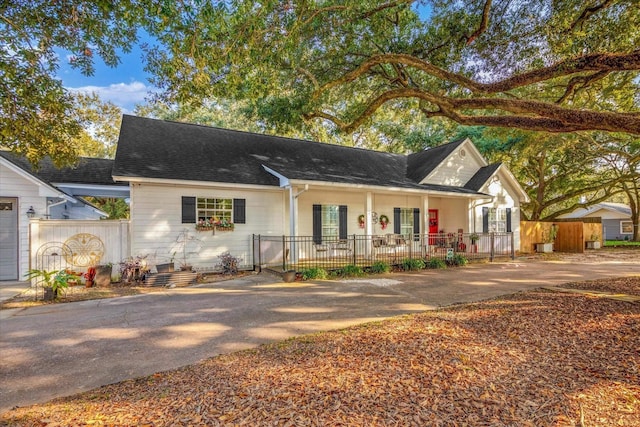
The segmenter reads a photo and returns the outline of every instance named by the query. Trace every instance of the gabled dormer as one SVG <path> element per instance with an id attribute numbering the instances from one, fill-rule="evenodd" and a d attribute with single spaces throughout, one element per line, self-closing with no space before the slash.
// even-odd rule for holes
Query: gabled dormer
<path id="1" fill-rule="evenodd" d="M 417 183 L 422 184 L 430 184 L 463 187 L 477 172 L 481 168 L 488 164 L 469 138 L 464 138 L 436 147 L 427 149 L 421 152 L 409 155 L 407 161 L 407 177 Z"/>

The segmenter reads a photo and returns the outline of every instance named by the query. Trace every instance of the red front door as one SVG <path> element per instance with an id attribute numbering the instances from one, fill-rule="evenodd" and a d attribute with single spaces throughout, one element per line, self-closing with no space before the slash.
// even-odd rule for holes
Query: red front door
<path id="1" fill-rule="evenodd" d="M 437 209 L 430 209 L 428 210 L 429 218 L 429 234 L 432 235 L 436 234 L 439 230 L 438 211 Z M 435 242 L 435 236 L 433 237 L 430 236 L 429 240 L 429 244 L 434 244 Z"/>

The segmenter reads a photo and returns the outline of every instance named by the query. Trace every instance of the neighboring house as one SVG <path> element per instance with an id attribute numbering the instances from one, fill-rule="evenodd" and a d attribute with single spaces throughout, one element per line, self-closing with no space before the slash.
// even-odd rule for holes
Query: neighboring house
<path id="1" fill-rule="evenodd" d="M 403 155 L 188 124 L 143 118 L 124 115 L 113 171 L 113 179 L 130 183 L 131 255 L 155 254 L 157 258 L 170 258 L 183 230 L 191 230 L 196 239 L 189 255 L 191 265 L 204 267 L 213 266 L 222 252 L 229 251 L 250 266 L 252 262 L 252 236 L 313 236 L 314 242 L 354 235 L 403 234 L 449 232 L 514 232 L 515 248 L 519 246 L 520 204 L 529 198 L 507 168 L 501 164 L 488 164 L 470 140 L 465 139 L 410 155 Z M 226 232 L 195 233 L 195 223 L 212 217 L 233 222 L 236 229 Z M 384 215 L 390 219 L 389 227 L 382 227 L 380 219 Z"/>
<path id="2" fill-rule="evenodd" d="M 77 166 L 72 168 L 56 169 L 49 158 L 43 159 L 38 169 L 34 169 L 27 160 L 8 151 L 0 151 L 0 280 L 21 280 L 29 267 L 29 218 L 66 219 L 96 219 L 105 218 L 107 214 L 78 197 L 82 195 L 128 195 L 128 186 L 124 183 L 115 183 L 111 177 L 113 160 L 86 158 L 81 158 Z"/>
<path id="3" fill-rule="evenodd" d="M 591 206 L 587 208 L 580 208 L 568 214 L 561 215 L 560 218 L 576 218 L 574 219 L 600 217 L 602 221 L 604 240 L 628 240 L 633 238 L 633 223 L 631 217 L 631 208 L 627 205 L 619 203 L 603 202 Z"/>

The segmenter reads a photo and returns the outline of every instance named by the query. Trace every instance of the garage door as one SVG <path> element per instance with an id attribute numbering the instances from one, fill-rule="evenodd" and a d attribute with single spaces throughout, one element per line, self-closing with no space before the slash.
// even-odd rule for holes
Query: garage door
<path id="1" fill-rule="evenodd" d="M 18 280 L 18 212 L 17 199 L 13 198 L 0 198 L 0 280 Z"/>

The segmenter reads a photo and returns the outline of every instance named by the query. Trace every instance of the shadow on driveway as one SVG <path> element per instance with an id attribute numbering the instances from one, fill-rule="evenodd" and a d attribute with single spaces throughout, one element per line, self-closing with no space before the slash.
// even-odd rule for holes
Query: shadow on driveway
<path id="1" fill-rule="evenodd" d="M 525 290 L 570 282 L 640 273 L 640 262 L 593 264 L 530 261 L 524 262 L 515 261 L 506 263 L 476 264 L 461 268 L 413 273 L 400 273 L 345 280 L 284 283 L 276 276 L 261 274 L 228 281 L 107 300 L 98 300 L 13 310 L 4 313 L 0 326 L 0 414 L 17 405 L 23 406 L 91 389 L 100 386 L 191 364 L 206 358 L 304 334 L 333 329 L 454 304 L 476 301 Z"/>

